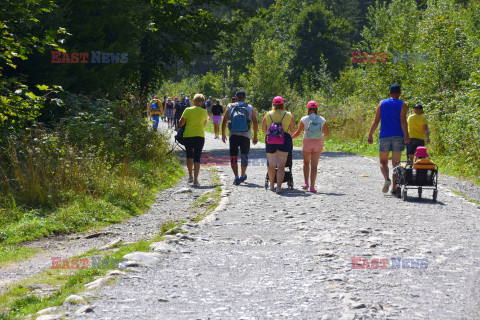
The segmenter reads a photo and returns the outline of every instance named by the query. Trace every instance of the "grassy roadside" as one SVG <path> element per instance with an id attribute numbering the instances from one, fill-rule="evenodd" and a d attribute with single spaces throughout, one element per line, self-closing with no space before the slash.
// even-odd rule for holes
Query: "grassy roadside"
<path id="1" fill-rule="evenodd" d="M 348 139 L 348 140 L 336 138 L 333 134 L 326 140 L 324 145 L 327 151 L 337 151 L 373 157 L 378 157 L 378 140 L 374 141 L 373 145 L 369 145 L 366 140 Z M 480 177 L 472 176 L 468 171 L 468 164 L 460 163 L 454 156 L 441 156 L 437 155 L 430 158 L 439 166 L 439 171 L 440 173 L 460 178 L 475 183 L 480 186 Z M 258 140 L 264 142 L 265 136 L 261 130 L 261 125 L 259 123 Z M 209 121 L 206 127 L 206 132 L 214 133 L 213 123 Z M 293 140 L 294 146 L 302 147 L 302 138 L 300 137 Z M 406 161 L 407 158 L 404 152 L 402 155 L 402 161 Z"/>
<path id="2" fill-rule="evenodd" d="M 105 264 L 100 268 L 74 269 L 50 269 L 39 274 L 31 278 L 23 280 L 13 285 L 4 293 L 0 297 L 0 320 L 8 320 L 21 318 L 49 307 L 60 306 L 68 296 L 86 291 L 85 284 L 95 280 L 106 275 L 109 270 L 116 269 L 116 265 Z M 173 235 L 182 231 L 177 228 L 186 222 L 182 220 L 179 222 L 170 222 L 162 226 L 160 232 L 153 239 L 146 241 L 142 241 L 128 245 L 120 244 L 118 246 L 107 251 L 100 252 L 96 250 L 92 250 L 84 254 L 69 259 L 70 263 L 73 259 L 80 259 L 95 256 L 102 256 L 105 261 L 120 261 L 127 253 L 138 251 L 149 252 L 151 243 L 162 241 L 165 235 Z M 215 189 L 206 193 L 193 204 L 190 209 L 194 212 L 198 213 L 195 219 L 195 223 L 203 219 L 209 214 L 219 205 L 222 189 L 220 185 L 220 179 L 214 167 L 210 169 L 213 184 L 216 185 Z M 41 284 L 46 284 L 52 286 L 58 286 L 59 288 L 49 295 L 44 297 L 39 297 L 34 294 L 34 288 Z M 114 283 L 112 279 L 109 284 Z"/>
<path id="3" fill-rule="evenodd" d="M 22 246 L 25 242 L 41 238 L 45 236 L 81 232 L 93 228 L 100 228 L 106 225 L 120 222 L 132 216 L 140 214 L 150 207 L 155 200 L 155 195 L 160 191 L 174 186 L 180 178 L 185 174 L 177 159 L 170 159 L 160 167 L 153 170 L 149 168 L 143 168 L 144 174 L 151 174 L 155 179 L 149 183 L 142 182 L 142 177 L 136 179 L 134 175 L 126 176 L 127 181 L 112 176 L 108 183 L 113 187 L 111 191 L 99 196 L 87 196 L 79 197 L 74 201 L 50 210 L 44 209 L 25 210 L 21 208 L 0 212 L 0 224 L 2 228 L 0 234 L 0 266 L 26 259 L 40 250 Z M 150 166 L 147 162 L 144 166 Z"/>

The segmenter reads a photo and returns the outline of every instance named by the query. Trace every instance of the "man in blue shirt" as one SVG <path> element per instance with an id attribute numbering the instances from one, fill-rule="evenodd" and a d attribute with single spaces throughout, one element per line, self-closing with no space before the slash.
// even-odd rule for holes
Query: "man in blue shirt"
<path id="1" fill-rule="evenodd" d="M 379 148 L 380 168 L 385 180 L 382 192 L 387 193 L 391 184 L 389 177 L 389 172 L 388 161 L 392 151 L 392 168 L 401 160 L 401 155 L 405 147 L 410 141 L 406 116 L 408 109 L 406 103 L 399 99 L 402 90 L 398 84 L 393 84 L 390 88 L 390 98 L 381 101 L 377 106 L 375 118 L 371 126 L 368 138 L 368 143 L 373 144 L 373 134 L 377 128 L 379 123 L 381 123 L 379 142 Z M 394 173 L 392 176 L 393 183 L 392 190 L 392 194 L 396 194 L 396 187 Z"/>

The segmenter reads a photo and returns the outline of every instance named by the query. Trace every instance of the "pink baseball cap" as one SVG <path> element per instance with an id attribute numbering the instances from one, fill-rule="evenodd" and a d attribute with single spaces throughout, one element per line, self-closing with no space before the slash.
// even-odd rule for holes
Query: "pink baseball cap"
<path id="1" fill-rule="evenodd" d="M 416 152 L 414 156 L 420 158 L 424 158 L 428 157 L 428 155 L 426 147 L 422 146 L 418 146 L 420 147 L 417 147 Z"/>
<path id="2" fill-rule="evenodd" d="M 307 108 L 318 108 L 318 104 L 314 101 L 309 101 L 307 105 Z"/>
<path id="3" fill-rule="evenodd" d="M 276 105 L 280 105 L 284 103 L 284 101 L 282 97 L 280 96 L 276 96 L 273 100 L 272 104 Z"/>

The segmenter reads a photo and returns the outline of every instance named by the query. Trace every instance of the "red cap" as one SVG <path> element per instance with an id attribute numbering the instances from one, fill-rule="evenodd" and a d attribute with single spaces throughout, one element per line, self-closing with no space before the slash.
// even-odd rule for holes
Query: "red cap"
<path id="1" fill-rule="evenodd" d="M 282 97 L 280 96 L 276 96 L 273 100 L 272 104 L 276 105 L 280 105 L 284 103 L 284 101 Z"/>
<path id="2" fill-rule="evenodd" d="M 318 104 L 314 101 L 309 101 L 307 105 L 307 108 L 318 108 Z"/>
<path id="3" fill-rule="evenodd" d="M 178 97 L 174 97 L 174 100 L 178 100 Z"/>

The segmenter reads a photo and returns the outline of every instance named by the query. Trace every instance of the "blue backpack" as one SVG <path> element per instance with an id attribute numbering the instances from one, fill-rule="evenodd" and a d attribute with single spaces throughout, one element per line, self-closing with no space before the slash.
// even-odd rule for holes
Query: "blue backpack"
<path id="1" fill-rule="evenodd" d="M 246 132 L 250 129 L 250 125 L 251 121 L 249 117 L 249 113 L 247 109 L 247 104 L 238 102 L 231 105 L 230 108 L 228 127 L 230 131 L 235 132 Z"/>
<path id="2" fill-rule="evenodd" d="M 318 139 L 323 138 L 322 125 L 321 119 L 318 115 L 314 115 L 312 119 L 312 115 L 313 114 L 309 115 L 310 121 L 305 133 L 305 138 L 310 139 Z"/>

